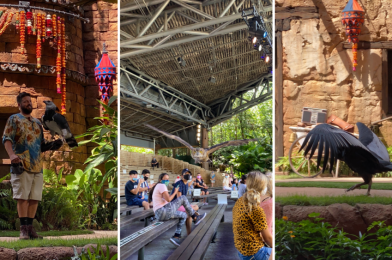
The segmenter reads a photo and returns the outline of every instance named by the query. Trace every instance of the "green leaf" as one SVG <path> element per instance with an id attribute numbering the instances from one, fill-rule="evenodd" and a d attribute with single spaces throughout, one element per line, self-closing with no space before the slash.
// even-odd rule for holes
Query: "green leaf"
<path id="1" fill-rule="evenodd" d="M 65 177 L 65 178 L 67 185 L 73 185 L 73 182 L 77 180 L 77 179 L 74 175 L 70 174 Z"/>

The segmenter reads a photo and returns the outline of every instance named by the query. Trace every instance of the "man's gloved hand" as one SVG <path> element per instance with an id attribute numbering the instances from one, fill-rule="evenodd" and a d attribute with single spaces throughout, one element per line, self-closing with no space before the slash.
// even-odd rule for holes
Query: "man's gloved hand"
<path id="1" fill-rule="evenodd" d="M 63 144 L 62 140 L 58 139 L 52 142 L 42 143 L 41 146 L 41 152 L 45 152 L 49 150 L 58 150 Z"/>

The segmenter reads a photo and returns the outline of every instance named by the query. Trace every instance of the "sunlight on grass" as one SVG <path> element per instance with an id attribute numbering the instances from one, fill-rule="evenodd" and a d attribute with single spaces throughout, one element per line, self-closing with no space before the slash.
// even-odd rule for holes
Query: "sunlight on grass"
<path id="1" fill-rule="evenodd" d="M 117 245 L 117 237 L 112 237 L 110 238 L 105 238 L 83 239 L 74 239 L 70 240 L 62 239 L 54 239 L 32 240 L 21 240 L 13 241 L 9 242 L 1 241 L 1 247 L 12 249 L 17 251 L 24 248 L 39 247 L 70 247 L 74 246 L 78 247 L 82 247 L 88 244 L 96 244 L 100 243 L 102 245 Z"/>
<path id="2" fill-rule="evenodd" d="M 276 188 L 277 187 L 309 187 L 328 188 L 332 188 L 347 189 L 358 183 L 359 182 L 324 182 L 306 181 L 300 182 L 283 182 L 275 183 Z M 372 186 L 372 190 L 392 190 L 392 183 L 373 183 Z M 367 189 L 368 185 L 364 185 L 360 188 L 363 189 Z"/>
<path id="3" fill-rule="evenodd" d="M 275 175 L 275 180 L 280 180 L 293 179 L 304 178 L 300 176 L 299 175 L 294 173 L 293 173 L 288 174 L 290 175 Z"/>
<path id="4" fill-rule="evenodd" d="M 65 231 L 61 231 L 53 230 L 55 231 L 50 231 L 36 232 L 40 235 L 45 237 L 48 236 L 62 236 L 75 235 L 79 235 L 94 234 L 94 231 L 89 230 L 85 230 Z M 19 237 L 20 232 L 18 231 L 0 231 L 0 237 Z"/>
<path id="5" fill-rule="evenodd" d="M 392 204 L 392 198 L 378 196 L 374 196 L 370 197 L 365 195 L 353 196 L 344 195 L 340 196 L 321 196 L 315 197 L 304 195 L 295 195 L 291 196 L 277 196 L 275 200 L 276 202 L 282 205 L 286 205 L 309 206 L 325 206 L 338 203 L 346 203 L 353 206 L 356 204 L 379 204 L 388 205 Z"/>

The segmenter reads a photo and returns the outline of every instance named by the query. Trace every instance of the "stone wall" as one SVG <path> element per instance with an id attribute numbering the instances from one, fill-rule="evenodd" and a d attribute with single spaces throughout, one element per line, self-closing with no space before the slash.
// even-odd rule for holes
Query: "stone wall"
<path id="1" fill-rule="evenodd" d="M 291 133 L 290 126 L 295 126 L 301 119 L 301 109 L 305 107 L 324 108 L 328 109 L 328 116 L 334 114 L 353 125 L 359 121 L 368 125 L 373 122 L 382 118 L 381 100 L 382 82 L 382 50 L 378 49 L 358 50 L 358 65 L 356 73 L 352 71 L 352 56 L 351 49 L 343 49 L 343 43 L 348 41 L 345 35 L 345 29 L 341 23 L 341 12 L 347 4 L 347 0 L 276 0 L 276 6 L 292 8 L 299 7 L 317 7 L 320 19 L 303 19 L 293 18 L 290 22 L 290 29 L 282 32 L 283 52 L 283 102 L 284 124 L 284 146 L 286 155 L 291 145 L 288 141 Z M 359 37 L 360 41 L 367 41 L 374 42 L 392 40 L 392 20 L 387 18 L 388 11 L 392 9 L 392 2 L 387 0 L 360 1 L 366 13 L 365 22 Z M 388 130 L 390 123 L 385 123 L 380 129 L 381 134 L 388 145 L 392 145 L 392 133 Z"/>
<path id="2" fill-rule="evenodd" d="M 84 6 L 84 17 L 91 19 L 90 23 L 86 24 L 77 19 L 66 19 L 66 43 L 67 69 L 88 76 L 87 81 L 82 82 L 71 78 L 67 78 L 67 110 L 66 117 L 74 135 L 82 134 L 90 127 L 98 123 L 92 119 L 100 113 L 93 107 L 98 107 L 99 89 L 94 77 L 94 69 L 101 57 L 102 45 L 103 41 L 107 40 L 109 56 L 117 67 L 117 5 L 99 1 L 91 4 Z M 56 79 L 55 74 L 25 73 L 17 73 L 7 70 L 0 70 L 0 115 L 19 113 L 16 101 L 16 97 L 19 93 L 24 91 L 32 94 L 33 108 L 33 116 L 39 118 L 43 115 L 45 107 L 43 100 L 52 100 L 60 109 L 61 105 L 61 94 L 56 93 Z M 36 64 L 36 36 L 26 36 L 26 54 L 20 54 L 19 34 L 16 33 L 15 25 L 11 24 L 0 38 L 0 63 Z M 58 171 L 62 166 L 65 174 L 72 173 L 76 169 L 83 168 L 83 164 L 91 150 L 84 146 L 72 150 L 66 145 L 57 152 L 46 152 L 44 156 L 44 168 L 50 168 Z M 42 47 L 42 54 L 41 65 L 55 66 L 57 51 L 50 40 L 46 40 Z M 32 4 L 48 8 L 57 8 L 56 5 L 37 2 L 32 2 Z M 16 0 L 8 0 L 7 3 L 18 4 Z M 50 139 L 50 134 L 46 133 L 45 137 Z M 118 92 L 115 84 L 114 93 Z M 0 10 L 8 9 L 0 7 Z M 15 22 L 15 15 L 12 21 Z"/>

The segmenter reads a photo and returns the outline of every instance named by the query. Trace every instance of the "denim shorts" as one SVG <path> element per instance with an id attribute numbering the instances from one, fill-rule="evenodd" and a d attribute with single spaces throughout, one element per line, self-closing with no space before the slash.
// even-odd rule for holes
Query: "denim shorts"
<path id="1" fill-rule="evenodd" d="M 263 246 L 256 254 L 249 256 L 245 256 L 241 254 L 241 253 L 237 251 L 240 259 L 243 260 L 268 260 L 271 254 L 272 250 L 272 248 L 267 247 Z"/>
<path id="2" fill-rule="evenodd" d="M 136 205 L 140 207 L 143 207 L 142 203 L 144 202 L 142 201 L 147 201 L 146 199 L 134 198 L 134 199 L 127 201 L 127 205 L 129 206 Z"/>

